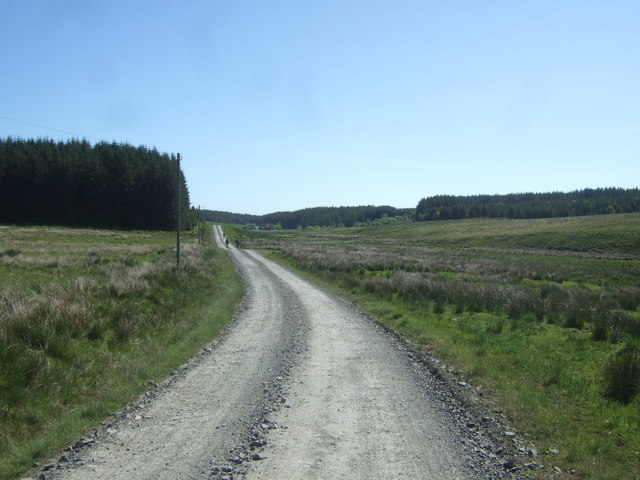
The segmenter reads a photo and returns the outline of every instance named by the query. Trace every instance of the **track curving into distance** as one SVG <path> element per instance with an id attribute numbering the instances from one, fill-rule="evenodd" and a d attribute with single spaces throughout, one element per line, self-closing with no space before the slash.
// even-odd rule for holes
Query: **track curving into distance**
<path id="1" fill-rule="evenodd" d="M 64 461 L 49 466 L 46 478 L 75 479 L 230 479 L 237 478 L 270 480 L 321 479 L 465 479 L 512 478 L 493 451 L 498 448 L 480 428 L 469 428 L 469 417 L 460 411 L 460 402 L 432 372 L 422 356 L 396 336 L 364 316 L 344 300 L 323 291 L 253 251 L 228 246 L 229 251 L 246 283 L 247 295 L 232 324 L 222 336 L 186 366 L 73 447 Z M 218 247 L 226 248 L 220 226 L 213 227 Z"/>

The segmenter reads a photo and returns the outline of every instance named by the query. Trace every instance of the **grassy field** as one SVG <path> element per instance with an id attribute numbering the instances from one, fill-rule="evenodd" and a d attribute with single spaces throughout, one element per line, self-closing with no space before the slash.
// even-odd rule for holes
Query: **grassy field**
<path id="1" fill-rule="evenodd" d="M 540 454 L 533 461 L 548 468 L 538 471 L 538 478 L 548 478 L 550 465 L 559 467 L 570 478 L 607 479 L 640 479 L 640 214 L 536 220 L 479 220 L 410 223 L 371 228 L 244 233 L 247 247 L 265 250 L 270 256 L 295 268 L 355 302 L 359 307 L 424 349 L 433 351 L 441 361 L 471 384 L 489 408 L 506 412 L 520 435 L 532 442 Z"/>
<path id="2" fill-rule="evenodd" d="M 175 269 L 175 234 L 156 232 L 128 232 L 40 227 L 0 226 L 0 479 L 13 478 L 37 462 L 73 442 L 87 429 L 148 388 L 148 382 L 158 380 L 187 360 L 213 338 L 229 322 L 242 295 L 242 288 L 234 268 L 227 255 L 206 241 L 201 243 L 185 234 L 180 271 Z"/>

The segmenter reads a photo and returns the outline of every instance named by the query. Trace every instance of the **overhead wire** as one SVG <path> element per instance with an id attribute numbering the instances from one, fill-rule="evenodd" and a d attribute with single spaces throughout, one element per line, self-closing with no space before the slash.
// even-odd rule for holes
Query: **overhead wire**
<path id="1" fill-rule="evenodd" d="M 1 115 L 0 114 L 0 119 L 8 120 L 9 121 L 35 127 L 67 134 L 72 135 L 76 137 L 83 138 L 93 138 L 93 137 L 66 130 L 56 128 L 34 123 L 21 120 Z"/>

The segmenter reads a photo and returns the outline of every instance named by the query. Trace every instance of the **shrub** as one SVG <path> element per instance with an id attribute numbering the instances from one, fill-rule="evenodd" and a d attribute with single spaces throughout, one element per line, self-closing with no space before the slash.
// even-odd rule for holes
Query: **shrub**
<path id="1" fill-rule="evenodd" d="M 344 288 L 348 289 L 352 289 L 360 287 L 361 283 L 361 281 L 359 277 L 355 275 L 346 275 L 342 280 L 340 285 Z"/>
<path id="2" fill-rule="evenodd" d="M 607 321 L 603 317 L 599 317 L 594 320 L 592 332 L 592 339 L 596 341 L 601 341 L 606 340 L 611 327 Z"/>
<path id="3" fill-rule="evenodd" d="M 563 318 L 562 326 L 566 328 L 582 329 L 584 325 L 584 321 L 579 310 L 571 310 L 566 312 Z"/>
<path id="4" fill-rule="evenodd" d="M 640 390 L 640 352 L 628 346 L 622 350 L 613 355 L 606 361 L 604 366 L 605 396 L 623 403 L 629 403 Z"/>
<path id="5" fill-rule="evenodd" d="M 640 306 L 640 288 L 636 287 L 623 287 L 618 290 L 616 297 L 619 303 L 622 308 L 629 311 L 633 311 L 637 310 Z"/>
<path id="6" fill-rule="evenodd" d="M 562 321 L 562 326 L 566 328 L 571 328 L 582 329 L 584 325 L 587 314 L 585 311 L 585 304 L 580 301 L 580 299 L 573 296 L 564 307 L 564 310 L 561 315 Z"/>
<path id="7" fill-rule="evenodd" d="M 543 303 L 539 296 L 533 292 L 521 289 L 511 289 L 507 295 L 505 295 L 505 306 L 507 315 L 511 318 L 517 318 L 531 314 L 538 320 L 542 320 L 544 313 L 544 308 Z"/>
<path id="8" fill-rule="evenodd" d="M 365 292 L 372 293 L 384 298 L 390 298 L 394 290 L 393 286 L 388 278 L 379 276 L 368 278 L 363 283 Z"/>
<path id="9" fill-rule="evenodd" d="M 419 273 L 410 273 L 403 270 L 398 270 L 393 274 L 392 279 L 394 285 L 398 293 L 398 297 L 406 301 L 417 302 L 424 300 L 427 288 L 425 280 Z"/>
<path id="10" fill-rule="evenodd" d="M 439 315 L 444 313 L 445 311 L 445 303 L 442 301 L 435 301 L 433 305 L 433 313 Z"/>
<path id="11" fill-rule="evenodd" d="M 612 312 L 614 326 L 622 332 L 638 337 L 640 337 L 640 319 L 636 318 L 629 314 L 625 312 L 619 311 Z"/>
<path id="12" fill-rule="evenodd" d="M 496 335 L 502 333 L 506 325 L 506 322 L 504 318 L 500 317 L 495 321 L 491 323 L 487 326 L 487 331 Z"/>

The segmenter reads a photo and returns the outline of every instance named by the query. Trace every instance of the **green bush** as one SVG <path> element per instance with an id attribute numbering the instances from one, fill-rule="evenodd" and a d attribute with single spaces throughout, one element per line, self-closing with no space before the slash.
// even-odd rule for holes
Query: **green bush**
<path id="1" fill-rule="evenodd" d="M 592 339 L 596 341 L 603 341 L 607 339 L 609 335 L 608 336 L 611 327 L 607 321 L 601 317 L 594 319 L 592 333 Z"/>
<path id="2" fill-rule="evenodd" d="M 624 349 L 614 354 L 606 360 L 604 367 L 605 391 L 605 396 L 623 403 L 629 403 L 640 390 L 640 352 L 631 347 L 627 346 Z"/>
<path id="3" fill-rule="evenodd" d="M 640 306 L 640 288 L 636 287 L 627 286 L 622 288 L 618 289 L 616 297 L 621 307 L 626 310 L 631 311 L 636 311 Z"/>

